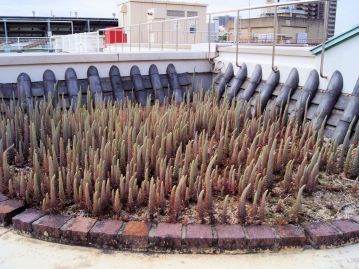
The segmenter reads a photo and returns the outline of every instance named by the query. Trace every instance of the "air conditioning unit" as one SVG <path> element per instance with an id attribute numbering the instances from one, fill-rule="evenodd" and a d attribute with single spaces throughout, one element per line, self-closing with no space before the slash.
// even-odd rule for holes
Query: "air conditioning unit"
<path id="1" fill-rule="evenodd" d="M 162 8 L 150 8 L 152 9 L 148 9 L 147 12 L 148 17 L 150 17 L 152 19 L 165 19 L 166 17 L 166 9 Z"/>

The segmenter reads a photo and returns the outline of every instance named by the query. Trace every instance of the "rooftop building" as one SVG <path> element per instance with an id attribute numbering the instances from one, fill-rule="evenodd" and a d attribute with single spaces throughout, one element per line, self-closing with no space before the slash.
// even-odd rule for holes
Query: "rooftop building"
<path id="1" fill-rule="evenodd" d="M 194 43 L 197 39 L 206 41 L 205 32 L 207 29 L 206 15 L 207 11 L 207 4 L 187 2 L 153 0 L 127 0 L 119 5 L 119 26 L 124 28 L 125 31 L 131 42 L 138 42 L 140 38 L 159 42 L 163 39 L 167 41 L 175 39 L 179 39 L 183 41 L 183 43 Z M 180 19 L 184 18 L 182 22 L 179 20 L 174 23 L 167 23 L 162 26 L 160 22 L 164 20 Z M 145 26 L 139 28 L 136 24 L 154 23 L 151 27 Z M 193 18 L 193 20 L 184 20 L 187 18 Z M 135 27 L 128 28 L 131 24 Z"/>
<path id="2" fill-rule="evenodd" d="M 107 27 L 113 27 L 118 25 L 118 21 L 117 18 L 79 18 L 73 17 L 37 17 L 15 16 L 0 16 L 0 37 L 46 37 L 56 35 L 64 35 L 73 33 L 92 32 Z"/>

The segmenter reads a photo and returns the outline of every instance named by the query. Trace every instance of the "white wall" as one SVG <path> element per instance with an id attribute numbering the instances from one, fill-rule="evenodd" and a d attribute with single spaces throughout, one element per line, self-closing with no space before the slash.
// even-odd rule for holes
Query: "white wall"
<path id="1" fill-rule="evenodd" d="M 338 70 L 342 73 L 344 81 L 344 91 L 351 94 L 359 77 L 359 34 L 356 37 L 349 39 L 335 47 L 333 47 L 325 52 L 324 69 L 324 74 L 331 74 L 334 70 Z M 316 66 L 320 67 L 320 53 L 316 57 Z"/>
<path id="2" fill-rule="evenodd" d="M 321 77 L 319 89 L 325 90 L 334 71 L 338 70 L 342 73 L 344 80 L 344 84 L 343 93 L 352 93 L 356 82 L 359 77 L 359 36 L 357 36 L 325 52 L 324 71 L 324 75 L 329 77 L 326 79 Z M 279 69 L 281 77 L 279 82 L 284 83 L 293 67 L 297 67 L 300 77 L 299 85 L 303 87 L 310 72 L 313 68 L 320 72 L 320 62 L 321 54 L 315 55 L 310 51 L 311 47 L 277 47 L 276 51 L 275 64 Z M 243 62 L 247 64 L 249 77 L 250 76 L 256 64 L 261 64 L 263 71 L 263 79 L 267 79 L 271 71 L 272 51 L 272 46 L 248 46 L 240 45 L 239 53 L 238 57 L 239 63 Z M 222 70 L 224 70 L 230 61 L 237 71 L 236 62 L 236 54 L 234 45 L 229 47 L 219 47 L 219 56 L 214 60 L 224 62 L 224 66 Z M 212 43 L 212 48 L 215 46 Z"/>
<path id="3" fill-rule="evenodd" d="M 69 67 L 73 67 L 75 70 L 79 79 L 87 78 L 87 70 L 90 65 L 96 66 L 99 72 L 100 77 L 108 77 L 111 65 L 118 65 L 122 76 L 129 76 L 130 69 L 134 65 L 138 65 L 143 75 L 147 75 L 150 64 L 156 64 L 160 74 L 165 74 L 168 64 L 173 63 L 178 73 L 182 73 L 187 72 L 191 73 L 195 72 L 210 72 L 210 65 L 208 59 L 207 53 L 199 52 L 165 52 L 157 53 L 153 52 L 151 53 L 112 54 L 107 53 L 91 54 L 41 54 L 37 53 L 31 54 L 11 54 L 0 56 L 0 83 L 15 83 L 20 72 L 26 72 L 30 77 L 33 82 L 42 81 L 44 72 L 47 68 L 53 70 L 58 80 L 63 80 L 65 75 L 65 70 Z"/>

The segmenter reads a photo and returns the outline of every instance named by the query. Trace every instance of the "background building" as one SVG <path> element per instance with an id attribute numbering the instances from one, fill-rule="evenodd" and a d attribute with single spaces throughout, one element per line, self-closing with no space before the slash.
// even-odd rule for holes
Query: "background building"
<path id="1" fill-rule="evenodd" d="M 189 44 L 207 40 L 207 24 L 206 20 L 207 6 L 206 4 L 171 1 L 151 0 L 127 0 L 119 5 L 119 26 L 123 27 L 129 42 L 143 42 L 150 41 L 154 43 L 174 43 L 173 41 L 178 39 L 181 44 Z M 182 17 L 184 20 L 165 23 L 161 23 L 162 20 L 181 19 Z M 140 24 L 148 23 L 150 22 L 158 22 L 154 24 L 138 26 Z"/>
<path id="2" fill-rule="evenodd" d="M 297 17 L 293 17 L 289 18 L 281 15 L 278 19 L 277 31 L 278 35 L 277 40 L 278 44 L 306 44 L 315 45 L 322 42 L 323 21 L 315 19 L 308 19 Z M 262 17 L 250 19 L 241 19 L 239 22 L 239 42 L 244 43 L 272 43 L 273 39 L 273 30 L 274 24 L 273 17 L 266 16 L 268 17 Z M 230 41 L 235 40 L 234 29 L 228 29 L 229 34 L 228 34 Z"/>
<path id="3" fill-rule="evenodd" d="M 306 3 L 304 4 L 300 4 L 292 5 L 284 7 L 278 7 L 278 16 L 286 16 L 302 18 L 306 18 L 315 20 L 324 20 L 324 3 Z M 337 8 L 337 0 L 329 0 L 329 10 L 328 25 L 328 29 L 327 34 L 329 38 L 333 36 L 335 31 L 336 16 Z M 270 16 L 274 16 L 274 8 L 268 8 L 263 10 L 262 17 Z M 281 2 L 287 2 L 290 0 L 265 0 L 268 4 L 272 3 Z"/>
<path id="4" fill-rule="evenodd" d="M 8 17 L 0 17 L 0 37 L 44 37 L 56 35 L 64 35 L 72 33 L 72 26 L 74 33 L 90 32 L 109 27 L 113 27 L 118 25 L 118 21 L 117 18 L 85 18 L 63 17 L 21 17 L 10 16 Z"/>
<path id="5" fill-rule="evenodd" d="M 217 16 L 213 17 L 213 20 L 217 20 L 218 21 L 218 25 L 220 26 L 227 27 L 225 26 L 229 23 L 233 23 L 235 19 L 235 18 L 236 17 L 227 15 L 225 16 Z"/>

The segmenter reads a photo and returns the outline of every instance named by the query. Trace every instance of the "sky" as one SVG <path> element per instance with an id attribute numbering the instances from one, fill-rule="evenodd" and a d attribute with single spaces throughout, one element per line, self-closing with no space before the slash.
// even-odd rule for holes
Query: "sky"
<path id="1" fill-rule="evenodd" d="M 35 11 L 36 16 L 49 16 L 53 14 L 56 16 L 69 16 L 75 12 L 77 12 L 79 17 L 112 17 L 113 12 L 117 14 L 117 5 L 123 1 L 119 0 L 60 0 L 15 0 L 11 1 L 7 0 L 0 0 L 0 16 L 32 16 L 32 11 Z M 359 17 L 357 14 L 359 11 L 359 0 L 338 0 L 336 33 L 342 32 L 350 28 L 355 25 L 359 25 Z M 229 9 L 234 9 L 239 7 L 248 5 L 249 1 L 253 5 L 261 4 L 265 2 L 265 0 L 199 0 L 195 2 L 208 3 L 208 11 L 213 11 Z"/>

